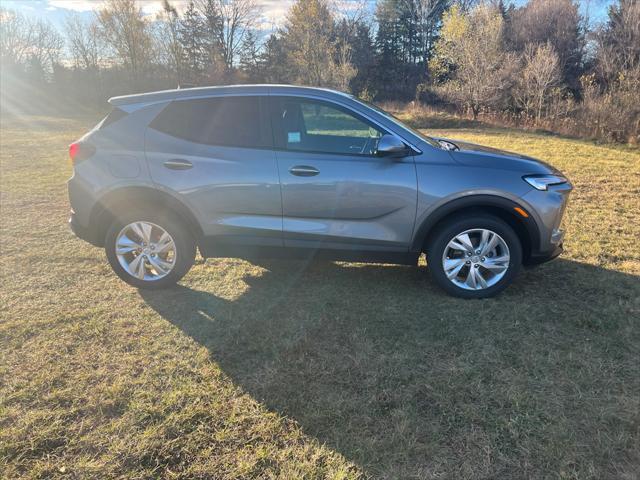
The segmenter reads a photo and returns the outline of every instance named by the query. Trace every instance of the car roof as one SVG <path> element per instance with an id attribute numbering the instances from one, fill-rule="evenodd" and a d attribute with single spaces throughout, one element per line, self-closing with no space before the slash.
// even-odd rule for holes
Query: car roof
<path id="1" fill-rule="evenodd" d="M 108 100 L 110 104 L 116 106 L 146 103 L 152 103 L 168 101 L 179 99 L 205 97 L 223 95 L 248 95 L 252 94 L 257 95 L 279 94 L 288 95 L 307 95 L 324 97 L 329 98 L 335 97 L 342 98 L 349 97 L 348 94 L 334 90 L 322 88 L 288 85 L 259 84 L 255 85 L 231 85 L 176 89 L 113 97 Z"/>

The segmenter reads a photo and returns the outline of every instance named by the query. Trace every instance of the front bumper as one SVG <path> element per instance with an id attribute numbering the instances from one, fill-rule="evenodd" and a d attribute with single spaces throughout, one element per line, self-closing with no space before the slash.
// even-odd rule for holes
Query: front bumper
<path id="1" fill-rule="evenodd" d="M 565 251 L 563 247 L 565 232 L 560 229 L 554 229 L 551 234 L 550 241 L 551 248 L 543 252 L 537 251 L 539 252 L 533 251 L 525 263 L 526 266 L 534 266 L 553 260 Z"/>
<path id="2" fill-rule="evenodd" d="M 526 261 L 525 266 L 534 266 L 542 264 L 552 260 L 556 258 L 563 253 L 564 250 L 562 242 L 552 250 L 548 252 L 538 253 L 532 253 Z"/>
<path id="3" fill-rule="evenodd" d="M 562 253 L 565 233 L 561 227 L 562 222 L 572 188 L 572 184 L 568 183 L 550 186 L 548 191 L 532 190 L 522 198 L 530 209 L 535 215 L 539 236 L 539 243 L 534 242 L 529 257 L 525 263 L 527 265 L 534 265 L 544 263 L 557 257 Z"/>

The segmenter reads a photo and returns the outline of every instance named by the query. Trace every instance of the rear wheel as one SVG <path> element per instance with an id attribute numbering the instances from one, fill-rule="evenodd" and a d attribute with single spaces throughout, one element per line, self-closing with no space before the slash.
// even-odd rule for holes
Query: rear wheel
<path id="1" fill-rule="evenodd" d="M 138 288 L 165 288 L 176 283 L 189 271 L 195 259 L 196 245 L 188 230 L 176 216 L 171 214 L 159 214 L 143 212 L 133 212 L 118 217 L 108 230 L 105 241 L 105 249 L 110 265 L 118 276 L 126 282 Z"/>
<path id="2" fill-rule="evenodd" d="M 469 218 L 458 218 L 443 225 L 433 237 L 427 248 L 427 263 L 433 279 L 447 292 L 460 298 L 483 298 L 495 295 L 503 290 L 512 282 L 518 271 L 522 262 L 522 249 L 519 239 L 511 227 L 501 219 L 491 216 L 478 216 Z"/>

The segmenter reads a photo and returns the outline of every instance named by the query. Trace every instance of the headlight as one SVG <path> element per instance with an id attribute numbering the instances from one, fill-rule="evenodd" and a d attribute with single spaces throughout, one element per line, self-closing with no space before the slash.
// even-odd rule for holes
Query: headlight
<path id="1" fill-rule="evenodd" d="M 567 183 L 567 179 L 561 176 L 557 175 L 531 175 L 523 177 L 525 181 L 538 190 L 542 191 L 546 191 L 550 185 L 556 185 L 560 184 Z"/>

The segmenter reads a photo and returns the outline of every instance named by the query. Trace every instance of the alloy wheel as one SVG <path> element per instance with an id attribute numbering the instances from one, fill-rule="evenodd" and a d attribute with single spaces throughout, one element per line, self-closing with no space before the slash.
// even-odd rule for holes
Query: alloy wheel
<path id="1" fill-rule="evenodd" d="M 449 241 L 443 253 L 442 263 L 445 274 L 452 283 L 461 288 L 468 290 L 482 290 L 492 287 L 502 279 L 508 270 L 510 262 L 510 254 L 508 246 L 502 237 L 491 230 L 478 228 L 467 230 L 457 235 Z"/>
<path id="2" fill-rule="evenodd" d="M 160 226 L 150 222 L 138 221 L 126 225 L 116 237 L 115 253 L 122 268 L 131 276 L 140 280 L 149 281 L 158 280 L 168 275 L 173 269 L 176 263 L 176 247 L 172 236 Z"/>

